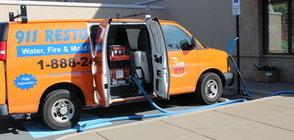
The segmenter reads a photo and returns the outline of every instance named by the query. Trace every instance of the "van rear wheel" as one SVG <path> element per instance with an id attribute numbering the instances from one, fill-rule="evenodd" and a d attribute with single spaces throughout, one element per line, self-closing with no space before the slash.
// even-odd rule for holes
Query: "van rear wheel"
<path id="1" fill-rule="evenodd" d="M 71 128 L 76 125 L 80 118 L 81 114 L 81 103 L 80 101 L 75 94 L 70 93 L 70 91 L 65 89 L 59 89 L 51 92 L 45 97 L 42 108 L 41 109 L 41 114 L 42 122 L 50 128 L 54 130 L 61 130 Z"/>
<path id="2" fill-rule="evenodd" d="M 206 73 L 205 73 L 200 77 L 199 82 L 197 86 L 196 94 L 196 98 L 200 103 L 205 104 L 212 104 L 217 102 L 220 98 L 223 92 L 223 87 L 222 82 L 220 78 L 217 74 L 210 72 Z"/>

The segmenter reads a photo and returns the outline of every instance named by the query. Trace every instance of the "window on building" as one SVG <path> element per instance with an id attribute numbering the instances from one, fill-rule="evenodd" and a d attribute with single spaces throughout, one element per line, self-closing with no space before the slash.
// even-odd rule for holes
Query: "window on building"
<path id="1" fill-rule="evenodd" d="M 192 44 L 190 36 L 188 34 L 178 27 L 174 25 L 162 25 L 162 27 L 165 38 L 167 45 L 167 49 L 170 50 L 181 50 L 181 47 L 180 47 L 183 42 L 188 42 L 189 46 L 190 45 Z"/>
<path id="2" fill-rule="evenodd" d="M 293 24 L 294 17 L 292 17 L 294 13 L 294 11 L 292 11 L 294 4 L 294 0 L 266 0 L 265 9 L 265 22 L 266 34 L 265 39 L 266 43 L 265 53 L 270 54 L 294 54 L 294 37 L 294 30 L 292 30 Z"/>

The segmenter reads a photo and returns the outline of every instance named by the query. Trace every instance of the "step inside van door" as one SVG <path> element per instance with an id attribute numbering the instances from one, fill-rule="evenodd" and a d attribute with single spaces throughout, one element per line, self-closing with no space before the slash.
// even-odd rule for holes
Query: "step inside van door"
<path id="1" fill-rule="evenodd" d="M 106 107 L 111 103 L 110 94 L 110 87 L 109 82 L 110 84 L 109 73 L 109 69 L 107 63 L 107 40 L 108 32 L 111 20 L 112 19 L 107 19 L 100 23 L 100 24 L 96 32 L 96 37 L 92 38 L 94 40 L 91 48 L 91 52 L 93 60 L 92 65 L 93 80 L 94 88 L 94 99 L 96 103 Z"/>
<path id="2" fill-rule="evenodd" d="M 161 97 L 165 99 L 169 98 L 168 92 L 169 86 L 169 72 L 167 58 L 167 54 L 166 45 L 162 30 L 158 19 L 157 18 L 153 18 L 153 19 L 150 18 L 146 20 L 146 24 L 149 32 L 150 38 L 151 47 L 152 55 L 153 72 L 154 78 L 153 84 L 154 87 L 154 91 L 156 95 Z"/>

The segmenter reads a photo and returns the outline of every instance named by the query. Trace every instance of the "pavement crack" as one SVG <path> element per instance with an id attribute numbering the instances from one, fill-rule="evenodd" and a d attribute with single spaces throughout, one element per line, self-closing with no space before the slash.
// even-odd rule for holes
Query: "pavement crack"
<path id="1" fill-rule="evenodd" d="M 280 127 L 275 125 L 268 124 L 260 121 L 251 119 L 244 117 L 232 114 L 219 111 L 215 110 L 214 109 L 215 112 L 222 113 L 223 114 L 232 116 L 244 119 L 254 122 L 262 124 L 268 126 L 281 129 L 284 130 L 292 132 L 294 132 L 294 131 L 289 129 Z"/>
<path id="2" fill-rule="evenodd" d="M 107 140 L 111 140 L 109 139 L 98 132 L 95 133 Z"/>
<path id="3" fill-rule="evenodd" d="M 289 107 L 275 104 L 268 103 L 264 102 L 259 102 L 262 104 L 273 106 L 283 108 L 289 109 L 293 110 L 294 108 L 293 107 Z"/>
<path id="4" fill-rule="evenodd" d="M 199 133 L 193 131 L 183 127 L 170 123 L 163 120 L 161 120 L 159 121 L 175 127 L 188 131 L 198 135 L 200 135 L 204 137 L 212 140 L 217 140 L 215 139 L 210 137 Z"/>

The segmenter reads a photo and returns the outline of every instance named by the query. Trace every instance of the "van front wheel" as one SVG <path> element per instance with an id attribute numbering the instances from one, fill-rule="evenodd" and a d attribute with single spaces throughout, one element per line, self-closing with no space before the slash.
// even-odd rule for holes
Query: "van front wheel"
<path id="1" fill-rule="evenodd" d="M 220 78 L 217 74 L 210 72 L 206 73 L 205 73 L 200 77 L 199 82 L 197 86 L 196 95 L 197 100 L 201 103 L 204 104 L 211 104 L 215 103 L 219 100 L 221 96 L 223 91 L 223 87 L 222 82 Z"/>
<path id="2" fill-rule="evenodd" d="M 56 130 L 61 130 L 71 128 L 76 125 L 80 118 L 81 114 L 81 103 L 79 99 L 74 95 L 76 94 L 71 94 L 69 90 L 63 89 L 59 89 L 51 92 L 45 97 L 42 108 L 41 109 L 41 114 L 42 122 L 50 128 Z"/>

